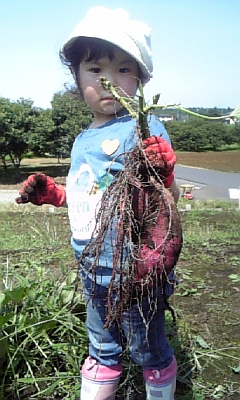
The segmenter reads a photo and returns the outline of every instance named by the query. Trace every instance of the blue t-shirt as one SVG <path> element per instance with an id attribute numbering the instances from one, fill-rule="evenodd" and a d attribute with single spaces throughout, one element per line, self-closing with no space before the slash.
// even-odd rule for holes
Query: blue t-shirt
<path id="1" fill-rule="evenodd" d="M 74 142 L 71 154 L 71 165 L 67 179 L 66 190 L 69 217 L 72 235 L 71 243 L 78 259 L 92 235 L 95 225 L 95 220 L 96 212 L 98 211 L 103 193 L 113 180 L 115 175 L 124 168 L 124 153 L 128 152 L 136 146 L 137 137 L 136 130 L 136 120 L 132 119 L 125 111 L 124 115 L 117 116 L 102 126 L 92 129 L 83 130 L 77 137 Z M 97 283 L 108 287 L 112 273 L 112 239 L 106 236 L 101 254 L 99 258 L 99 265 L 96 272 Z M 148 123 L 151 135 L 161 136 L 170 143 L 169 137 L 163 125 L 156 116 L 150 115 Z M 91 266 L 91 259 L 88 265 Z"/>

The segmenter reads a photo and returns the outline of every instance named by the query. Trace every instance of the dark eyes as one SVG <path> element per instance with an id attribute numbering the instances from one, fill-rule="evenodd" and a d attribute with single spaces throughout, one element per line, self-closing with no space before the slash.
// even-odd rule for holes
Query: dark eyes
<path id="1" fill-rule="evenodd" d="M 129 72 L 129 68 L 123 67 L 124 68 L 121 68 L 118 70 L 122 73 L 128 73 Z"/>
<path id="2" fill-rule="evenodd" d="M 96 67 L 95 68 L 91 68 L 90 70 L 93 74 L 97 74 L 101 73 L 101 69 Z M 120 68 L 119 71 L 119 72 L 124 74 L 129 72 L 129 68 L 123 67 L 124 68 Z"/>
<path id="3" fill-rule="evenodd" d="M 92 73 L 97 74 L 101 72 L 101 69 L 99 68 L 91 68 L 91 70 L 90 70 Z"/>

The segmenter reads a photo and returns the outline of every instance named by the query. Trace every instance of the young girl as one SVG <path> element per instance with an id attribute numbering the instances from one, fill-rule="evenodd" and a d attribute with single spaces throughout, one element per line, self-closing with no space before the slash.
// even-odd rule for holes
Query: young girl
<path id="1" fill-rule="evenodd" d="M 67 180 L 66 191 L 63 186 L 54 184 L 53 179 L 42 174 L 31 175 L 24 183 L 17 202 L 22 203 L 31 202 L 37 205 L 52 204 L 58 207 L 67 204 L 72 234 L 71 242 L 77 258 L 79 259 L 92 234 L 96 209 L 106 188 L 114 179 L 116 173 L 124 168 L 124 153 L 128 152 L 136 146 L 136 121 L 130 117 L 128 113 L 100 83 L 100 77 L 106 77 L 120 94 L 134 98 L 140 82 L 144 85 L 149 81 L 152 75 L 152 62 L 150 42 L 150 30 L 144 23 L 129 19 L 128 13 L 121 9 L 111 10 L 101 7 L 95 7 L 88 12 L 86 16 L 77 26 L 63 47 L 60 53 L 61 60 L 70 68 L 82 98 L 91 108 L 94 116 L 92 124 L 78 135 L 73 146 L 71 156 L 71 165 Z M 107 292 L 113 269 L 112 250 L 106 238 L 96 271 L 96 276 L 91 275 L 91 264 L 86 272 L 86 266 L 80 270 L 82 277 L 86 302 L 87 318 L 86 323 L 90 342 L 89 355 L 82 366 L 81 400 L 113 400 L 122 371 L 122 358 L 126 343 L 133 360 L 142 367 L 146 387 L 147 399 L 155 399 L 174 400 L 177 366 L 172 349 L 167 340 L 164 327 L 164 316 L 165 308 L 163 288 L 159 286 L 155 295 L 156 301 L 154 313 L 151 305 L 150 296 L 142 297 L 141 306 L 136 302 L 123 312 L 120 320 L 105 329 Z M 177 203 L 179 195 L 179 190 L 175 181 L 173 169 L 176 160 L 167 132 L 156 117 L 152 116 L 148 120 L 151 138 L 143 141 L 145 154 L 151 161 L 156 154 L 155 167 L 163 163 L 168 167 L 160 171 L 165 186 L 169 189 Z M 147 327 L 143 320 L 150 321 Z"/>

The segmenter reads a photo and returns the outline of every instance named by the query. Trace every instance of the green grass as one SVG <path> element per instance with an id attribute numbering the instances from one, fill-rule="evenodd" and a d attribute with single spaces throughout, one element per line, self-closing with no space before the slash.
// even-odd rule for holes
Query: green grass
<path id="1" fill-rule="evenodd" d="M 240 147 L 239 144 L 235 143 L 236 144 L 229 145 L 225 145 L 220 147 L 219 150 L 220 151 L 240 151 Z"/>
<path id="2" fill-rule="evenodd" d="M 53 213 L 49 207 L 36 207 L 28 205 L 20 208 L 5 206 L 0 209 L 0 370 L 0 400 L 25 399 L 78 399 L 80 387 L 80 370 L 82 362 L 88 353 L 88 340 L 85 328 L 85 310 L 80 291 L 75 299 L 74 312 L 70 312 L 70 303 L 73 295 L 75 278 L 74 257 L 70 244 L 70 232 L 66 210 L 57 210 Z M 181 211 L 184 234 L 184 246 L 177 268 L 179 284 L 171 301 L 177 316 L 177 325 L 173 324 L 171 315 L 167 312 L 166 325 L 169 339 L 174 349 L 179 367 L 176 400 L 195 400 L 214 399 L 235 400 L 239 399 L 237 391 L 239 384 L 239 320 L 236 306 L 239 302 L 240 230 L 240 211 L 237 203 L 229 201 L 224 202 L 214 201 L 193 201 L 191 212 Z M 126 353 L 124 360 L 124 372 L 116 399 L 143 400 L 145 396 L 141 370 L 133 364 Z M 181 200 L 178 208 L 184 211 L 186 202 Z"/>

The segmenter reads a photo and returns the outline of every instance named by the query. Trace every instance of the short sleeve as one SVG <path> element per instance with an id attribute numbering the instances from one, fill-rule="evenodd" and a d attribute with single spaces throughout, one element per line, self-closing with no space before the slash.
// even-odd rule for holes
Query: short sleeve
<path id="1" fill-rule="evenodd" d="M 171 144 L 171 142 L 168 134 L 162 122 L 154 115 L 150 115 L 148 118 L 148 123 L 150 130 L 151 136 L 160 136 L 170 144 Z"/>

